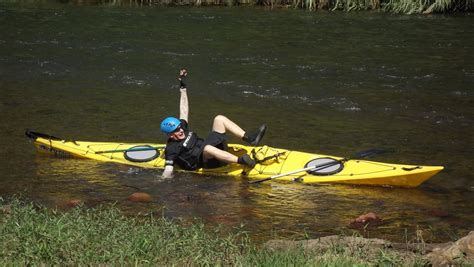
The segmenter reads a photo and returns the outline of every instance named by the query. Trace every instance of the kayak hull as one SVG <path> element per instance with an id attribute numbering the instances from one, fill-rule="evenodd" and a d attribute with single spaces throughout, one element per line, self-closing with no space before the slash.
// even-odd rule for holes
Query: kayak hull
<path id="1" fill-rule="evenodd" d="M 304 171 L 281 177 L 273 181 L 296 181 L 304 183 L 333 183 L 407 187 L 416 187 L 442 170 L 443 166 L 423 166 L 385 163 L 363 160 L 347 160 L 334 173 L 324 174 L 312 174 Z M 33 140 L 35 145 L 39 151 L 48 152 L 61 157 L 78 157 L 139 167 L 164 169 L 164 144 L 127 143 L 71 141 L 44 134 L 29 131 L 25 134 Z M 251 179 L 261 179 L 302 169 L 312 161 L 321 159 L 342 160 L 343 158 L 333 156 L 274 148 L 265 146 L 251 147 L 238 144 L 229 144 L 229 152 L 239 156 L 246 154 L 250 154 L 261 161 L 252 169 L 236 164 L 230 164 L 216 168 L 208 169 L 202 168 L 192 172 L 201 174 L 225 176 L 242 176 Z M 143 146 L 151 147 L 156 153 L 154 158 L 141 162 L 132 161 L 126 156 L 124 151 Z M 118 151 L 104 153 L 104 151 Z"/>

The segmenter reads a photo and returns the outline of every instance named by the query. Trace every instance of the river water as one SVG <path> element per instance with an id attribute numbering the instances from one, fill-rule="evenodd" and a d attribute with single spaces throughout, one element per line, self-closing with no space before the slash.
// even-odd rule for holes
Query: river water
<path id="1" fill-rule="evenodd" d="M 52 207 L 63 208 L 68 200 L 81 198 L 89 207 L 111 202 L 130 214 L 157 214 L 185 220 L 199 219 L 210 225 L 220 224 L 228 228 L 243 227 L 252 237 L 262 240 L 278 237 L 299 238 L 351 232 L 349 221 L 371 210 L 384 219 L 385 224 L 362 233 L 367 236 L 403 240 L 421 229 L 426 240 L 448 241 L 474 229 L 474 211 L 472 203 L 474 191 L 473 161 L 474 103 L 474 20 L 471 14 L 444 16 L 402 16 L 373 12 L 349 13 L 249 8 L 226 8 L 77 6 L 44 2 L 36 4 L 0 3 L 0 194 L 3 198 L 18 195 Z M 271 183 L 249 186 L 244 179 L 179 174 L 172 180 L 160 180 L 161 172 L 78 159 L 64 159 L 38 154 L 23 132 L 26 128 L 70 139 L 91 141 L 166 142 L 159 130 L 159 123 L 163 117 L 178 114 L 177 70 L 184 65 L 189 71 L 190 125 L 201 137 L 208 134 L 213 116 L 224 113 L 247 129 L 254 129 L 263 122 L 269 126 L 263 143 L 276 147 L 343 156 L 371 148 L 383 148 L 393 151 L 372 160 L 398 163 L 446 166 L 445 170 L 416 189 L 337 185 L 308 185 Z M 146 192 L 153 197 L 152 203 L 133 203 L 126 198 L 134 192 Z"/>

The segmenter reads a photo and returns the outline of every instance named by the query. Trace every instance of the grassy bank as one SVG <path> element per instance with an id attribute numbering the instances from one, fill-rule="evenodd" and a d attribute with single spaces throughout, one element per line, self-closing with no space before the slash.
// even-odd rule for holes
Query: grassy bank
<path id="1" fill-rule="evenodd" d="M 366 264 L 380 265 L 385 264 L 408 265 L 424 265 L 422 258 L 408 261 L 381 249 L 376 255 L 370 255 L 364 250 L 349 251 L 345 246 L 336 246 L 319 254 L 305 252 L 300 249 L 276 252 L 260 249 L 249 240 L 245 233 L 225 233 L 219 230 L 206 230 L 203 224 L 184 225 L 180 222 L 163 218 L 143 217 L 130 218 L 123 215 L 115 207 L 104 207 L 91 209 L 75 208 L 66 212 L 59 212 L 16 200 L 8 201 L 0 200 L 0 265 L 35 265 L 44 264 L 51 265 L 76 264 L 80 265 L 91 264 L 189 265 L 230 265 L 253 266 L 298 266 L 317 265 L 344 266 Z"/>

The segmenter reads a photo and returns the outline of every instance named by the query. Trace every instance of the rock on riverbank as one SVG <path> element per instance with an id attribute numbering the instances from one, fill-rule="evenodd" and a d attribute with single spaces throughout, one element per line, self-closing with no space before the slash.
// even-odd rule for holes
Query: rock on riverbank
<path id="1" fill-rule="evenodd" d="M 430 263 L 434 266 L 440 266 L 452 264 L 474 264 L 474 231 L 471 231 L 468 235 L 454 242 L 443 243 L 439 244 L 417 243 L 395 243 L 381 239 L 356 237 L 340 236 L 335 235 L 308 240 L 299 241 L 277 240 L 270 240 L 263 245 L 265 249 L 273 251 L 281 251 L 297 249 L 302 249 L 308 253 L 324 253 L 328 251 L 336 251 L 334 252 L 350 255 L 360 255 L 368 259 L 372 259 L 376 257 L 380 257 L 382 251 L 386 252 L 395 257 L 404 259 L 403 263 L 412 263 L 421 258 L 424 262 Z"/>

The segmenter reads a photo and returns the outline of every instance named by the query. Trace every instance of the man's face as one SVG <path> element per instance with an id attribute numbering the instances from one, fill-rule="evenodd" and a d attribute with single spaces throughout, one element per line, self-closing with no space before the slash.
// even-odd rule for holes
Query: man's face
<path id="1" fill-rule="evenodd" d="M 176 130 L 168 135 L 169 137 L 170 138 L 177 141 L 182 140 L 185 138 L 185 134 L 183 129 L 182 129 L 180 125 Z"/>

